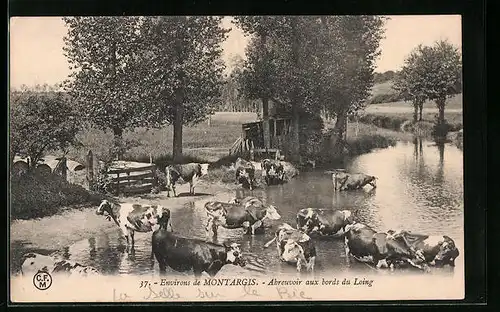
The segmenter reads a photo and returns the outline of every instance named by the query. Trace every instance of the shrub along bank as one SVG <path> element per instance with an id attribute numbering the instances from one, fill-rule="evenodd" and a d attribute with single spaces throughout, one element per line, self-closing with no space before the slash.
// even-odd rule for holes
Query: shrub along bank
<path id="1" fill-rule="evenodd" d="M 39 218 L 52 215 L 62 211 L 61 207 L 66 207 L 72 205 L 87 205 L 98 204 L 105 196 L 90 192 L 81 186 L 69 183 L 58 175 L 51 174 L 42 176 L 38 174 L 33 174 L 29 173 L 21 176 L 11 175 L 10 194 L 11 219 L 26 219 Z"/>

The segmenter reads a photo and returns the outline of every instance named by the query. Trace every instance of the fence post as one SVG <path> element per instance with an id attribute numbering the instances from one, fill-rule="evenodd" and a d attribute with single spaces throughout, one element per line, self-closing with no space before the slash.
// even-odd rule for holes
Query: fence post
<path id="1" fill-rule="evenodd" d="M 87 173 L 87 179 L 89 190 L 94 190 L 94 169 L 93 154 L 91 150 L 89 150 L 89 151 L 86 158 L 87 165 L 86 163 Z"/>
<path id="2" fill-rule="evenodd" d="M 65 179 L 63 180 L 67 180 L 67 159 L 64 155 L 59 161 L 54 170 L 55 172 L 56 173 L 60 175 Z"/>

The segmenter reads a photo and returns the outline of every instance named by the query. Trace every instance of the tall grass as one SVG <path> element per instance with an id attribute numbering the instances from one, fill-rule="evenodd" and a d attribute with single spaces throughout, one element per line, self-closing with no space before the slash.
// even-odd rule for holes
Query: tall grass
<path id="1" fill-rule="evenodd" d="M 207 160 L 214 159 L 227 154 L 231 146 L 241 134 L 241 124 L 235 124 L 232 120 L 227 122 L 219 121 L 212 121 L 210 126 L 205 122 L 196 126 L 183 128 L 183 144 L 184 154 L 188 157 Z M 123 136 L 125 140 L 133 142 L 132 148 L 127 151 L 124 156 L 124 160 L 145 161 L 149 162 L 149 157 L 152 156 L 153 160 L 160 159 L 170 159 L 172 154 L 173 134 L 173 130 L 171 126 L 166 126 L 160 129 L 154 129 L 138 128 L 133 131 L 126 131 Z M 89 128 L 83 131 L 78 135 L 78 139 L 83 143 L 83 148 L 76 149 L 74 148 L 69 151 L 68 157 L 84 163 L 88 151 L 92 150 L 93 154 L 98 157 L 107 154 L 113 142 L 113 135 L 111 131 L 105 131 Z"/>

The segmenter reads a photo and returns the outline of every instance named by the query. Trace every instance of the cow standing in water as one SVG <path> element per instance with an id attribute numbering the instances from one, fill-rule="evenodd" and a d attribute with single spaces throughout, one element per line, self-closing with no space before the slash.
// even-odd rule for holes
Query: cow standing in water
<path id="1" fill-rule="evenodd" d="M 395 239 L 402 238 L 414 250 L 422 255 L 426 263 L 432 266 L 442 267 L 448 264 L 452 267 L 454 267 L 456 258 L 460 255 L 459 251 L 455 244 L 454 240 L 448 236 L 444 235 L 429 236 L 429 235 L 413 233 L 405 230 L 397 231 L 389 230 L 388 234 Z"/>
<path id="2" fill-rule="evenodd" d="M 224 265 L 229 264 L 245 266 L 245 262 L 243 258 L 238 244 L 232 243 L 222 245 L 204 241 L 204 240 L 182 237 L 169 231 L 170 215 L 169 210 L 164 207 L 165 211 L 159 219 L 159 228 L 152 234 L 152 251 L 159 264 L 160 274 L 165 274 L 167 266 L 178 272 L 182 272 L 193 271 L 195 277 L 200 277 L 204 271 L 211 277 L 216 275 Z"/>
<path id="3" fill-rule="evenodd" d="M 349 263 L 349 257 L 353 256 L 357 261 L 375 264 L 378 269 L 384 267 L 393 269 L 395 264 L 403 262 L 411 265 L 424 271 L 428 267 L 417 264 L 424 259 L 421 253 L 415 252 L 403 239 L 399 239 L 386 233 L 379 233 L 363 223 L 354 223 L 346 226 L 346 232 L 344 237 L 345 241 L 346 257 Z"/>
<path id="4" fill-rule="evenodd" d="M 376 188 L 376 182 L 377 178 L 374 176 L 368 175 L 361 173 L 349 173 L 338 170 L 333 171 L 325 171 L 328 173 L 332 174 L 332 179 L 333 187 L 335 191 L 358 190 L 363 188 L 364 186 L 369 185 L 373 187 L 371 188 Z"/>
<path id="5" fill-rule="evenodd" d="M 349 210 L 338 210 L 314 208 L 307 208 L 299 210 L 296 217 L 297 221 L 297 229 L 304 231 L 306 234 L 310 235 L 314 233 L 324 236 L 328 236 L 337 237 L 341 236 L 345 233 L 345 229 L 348 224 L 354 223 L 351 211 Z"/>
<path id="6" fill-rule="evenodd" d="M 255 167 L 252 163 L 241 158 L 238 158 L 235 163 L 236 175 L 235 173 L 236 184 L 241 184 L 243 188 L 247 188 L 251 190 L 255 187 Z"/>
<path id="7" fill-rule="evenodd" d="M 95 214 L 102 215 L 106 214 L 107 220 L 113 220 L 120 229 L 122 234 L 127 239 L 127 246 L 134 248 L 134 233 L 137 232 L 145 233 L 153 231 L 155 226 L 157 228 L 158 219 L 162 217 L 162 214 L 166 209 L 159 205 L 145 205 L 129 203 L 117 204 L 110 202 L 107 200 L 103 200 L 97 209 Z M 169 226 L 170 230 L 172 230 L 170 224 Z"/>
<path id="8" fill-rule="evenodd" d="M 264 176 L 267 186 L 271 185 L 280 184 L 285 182 L 285 172 L 283 164 L 280 161 L 268 159 L 264 159 L 261 163 L 262 171 L 262 175 Z"/>
<path id="9" fill-rule="evenodd" d="M 315 244 L 308 235 L 299 230 L 295 229 L 285 222 L 278 229 L 275 233 L 275 237 L 264 245 L 266 249 L 272 242 L 276 241 L 278 254 L 281 261 L 291 264 L 295 264 L 298 272 L 302 272 L 304 266 L 308 272 L 312 272 L 314 269 L 316 254 Z"/>
<path id="10" fill-rule="evenodd" d="M 176 192 L 175 185 L 180 178 L 184 181 L 190 183 L 189 195 L 195 195 L 194 189 L 197 183 L 199 178 L 208 174 L 208 170 L 209 164 L 191 163 L 187 164 L 176 164 L 167 166 L 165 170 L 166 180 L 167 196 L 170 197 L 170 190 L 172 190 L 175 198 L 177 196 Z"/>
<path id="11" fill-rule="evenodd" d="M 208 233 L 211 224 L 212 230 L 214 235 L 217 235 L 218 227 L 221 226 L 228 229 L 244 228 L 254 236 L 256 229 L 263 227 L 263 221 L 266 219 L 273 220 L 277 220 L 281 218 L 275 206 L 271 205 L 266 205 L 258 198 L 249 196 L 241 200 L 233 200 L 233 203 L 229 203 L 214 201 L 210 201 L 205 204 L 205 209 L 207 213 L 208 219 L 206 227 Z"/>

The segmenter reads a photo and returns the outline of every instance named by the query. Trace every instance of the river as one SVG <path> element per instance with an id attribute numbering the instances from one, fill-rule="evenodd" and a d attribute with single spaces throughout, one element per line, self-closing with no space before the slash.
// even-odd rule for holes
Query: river
<path id="1" fill-rule="evenodd" d="M 378 177 L 377 189 L 352 192 L 332 192 L 331 176 L 322 170 L 303 172 L 287 184 L 250 191 L 237 190 L 235 194 L 218 194 L 216 198 L 224 202 L 233 197 L 251 195 L 259 197 L 279 208 L 282 220 L 267 224 L 266 234 L 252 236 L 242 235 L 242 230 L 219 229 L 218 241 L 231 240 L 239 243 L 248 262 L 247 270 L 252 270 L 269 275 L 295 271 L 294 267 L 280 263 L 274 244 L 267 249 L 262 246 L 274 236 L 273 227 L 285 221 L 294 227 L 297 210 L 308 207 L 314 207 L 355 210 L 358 221 L 365 223 L 378 230 L 401 229 L 432 235 L 448 235 L 454 239 L 461 253 L 457 260 L 455 269 L 445 268 L 439 271 L 448 274 L 463 272 L 464 261 L 463 236 L 463 152 L 451 144 L 438 146 L 433 142 L 417 140 L 413 142 L 399 142 L 393 147 L 379 150 L 354 158 L 346 167 L 351 172 L 362 172 Z M 140 275 L 158 271 L 157 262 L 151 259 L 151 234 L 137 233 L 135 253 L 126 252 L 124 239 L 119 238 L 118 228 L 109 222 L 100 221 L 103 225 L 101 230 L 68 246 L 55 246 L 49 250 L 38 250 L 28 241 L 21 242 L 11 237 L 12 272 L 19 271 L 19 256 L 25 252 L 34 250 L 43 253 L 60 249 L 66 258 L 96 267 L 105 274 Z M 347 264 L 342 239 L 317 239 L 316 277 L 329 272 L 339 272 L 373 270 L 364 264 L 356 263 Z M 198 198 L 171 212 L 173 230 L 187 237 L 207 238 L 204 228 L 207 217 L 202 207 L 208 199 Z M 72 222 L 92 222 L 99 217 L 89 208 L 76 220 L 65 220 L 65 228 Z M 161 202 L 168 207 L 169 198 Z"/>

